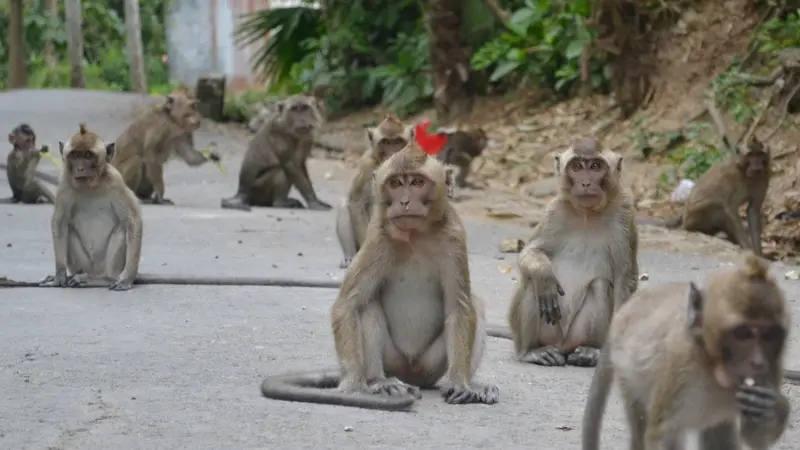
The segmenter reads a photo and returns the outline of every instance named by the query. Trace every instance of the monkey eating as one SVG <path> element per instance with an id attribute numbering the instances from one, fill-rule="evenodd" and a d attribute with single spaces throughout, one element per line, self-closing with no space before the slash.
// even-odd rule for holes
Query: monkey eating
<path id="1" fill-rule="evenodd" d="M 253 206 L 280 208 L 303 208 L 303 204 L 298 200 L 288 196 L 292 186 L 296 187 L 307 203 L 307 208 L 311 210 L 330 210 L 332 206 L 318 199 L 310 179 L 307 167 L 307 160 L 311 152 L 315 133 L 323 121 L 321 112 L 322 108 L 317 99 L 311 96 L 295 95 L 276 104 L 274 112 L 258 130 L 250 142 L 241 166 L 237 191 L 235 196 L 221 200 L 222 208 L 235 209 L 247 211 Z"/>
<path id="2" fill-rule="evenodd" d="M 466 181 L 472 161 L 482 153 L 486 146 L 489 140 L 485 131 L 481 127 L 474 130 L 464 131 L 460 130 L 451 133 L 447 133 L 447 142 L 443 150 L 437 154 L 437 158 L 443 163 L 452 165 L 458 168 L 458 173 L 455 177 L 455 184 L 459 187 L 475 187 Z"/>
<path id="3" fill-rule="evenodd" d="M 507 317 L 515 347 L 516 358 L 522 362 L 548 366 L 568 365 L 590 367 L 595 365 L 613 314 L 638 287 L 638 238 L 633 207 L 630 195 L 621 184 L 622 156 L 610 150 L 600 149 L 594 139 L 584 138 L 577 141 L 568 149 L 555 157 L 555 173 L 561 179 L 560 193 L 546 207 L 543 220 L 535 227 L 532 238 L 519 255 L 518 262 L 520 281 L 514 293 Z"/>
<path id="4" fill-rule="evenodd" d="M 634 450 L 682 449 L 686 431 L 700 431 L 700 448 L 704 450 L 741 449 L 741 441 L 754 450 L 765 450 L 773 446 L 785 429 L 790 409 L 789 401 L 780 391 L 785 343 L 790 324 L 789 309 L 783 293 L 768 271 L 767 263 L 749 251 L 740 266 L 716 272 L 702 291 L 693 283 L 672 283 L 637 291 L 615 315 L 590 386 L 583 418 L 582 450 L 598 450 L 602 419 L 610 390 L 615 377 L 620 388 L 630 433 L 629 449 Z"/>
<path id="5" fill-rule="evenodd" d="M 194 148 L 192 133 L 200 127 L 201 119 L 196 107 L 196 100 L 187 97 L 186 93 L 179 89 L 166 96 L 164 104 L 154 106 L 135 119 L 119 137 L 116 142 L 116 152 L 111 163 L 121 174 L 126 184 L 142 202 L 158 205 L 173 205 L 172 201 L 164 197 L 165 187 L 163 174 L 164 166 L 171 156 L 177 155 L 190 166 L 198 166 L 209 160 L 217 161 L 221 158 L 214 152 L 208 158 Z"/>
<path id="6" fill-rule="evenodd" d="M 714 165 L 697 180 L 684 206 L 682 216 L 664 221 L 654 220 L 640 220 L 639 223 L 675 228 L 682 227 L 685 231 L 700 232 L 712 236 L 719 232 L 724 233 L 728 240 L 746 250 L 752 250 L 761 256 L 762 208 L 769 185 L 771 174 L 771 153 L 769 148 L 752 135 L 744 151 L 736 146 L 736 155 Z M 739 215 L 739 207 L 747 202 L 747 215 L 748 229 L 746 232 Z"/>
<path id="7" fill-rule="evenodd" d="M 338 239 L 345 256 L 339 268 L 347 268 L 364 241 L 368 223 L 370 218 L 374 196 L 373 191 L 373 173 L 380 165 L 385 160 L 405 147 L 413 137 L 414 129 L 405 125 L 393 115 L 387 115 L 377 127 L 366 129 L 368 148 L 360 160 L 356 175 L 353 179 L 347 198 L 341 202 L 337 209 L 336 230 Z"/>
<path id="8" fill-rule="evenodd" d="M 10 198 L 0 200 L 0 203 L 21 203 L 30 204 L 53 203 L 55 197 L 50 191 L 38 178 L 43 178 L 36 170 L 43 152 L 48 151 L 46 146 L 40 150 L 36 148 L 36 134 L 28 124 L 20 124 L 11 131 L 8 136 L 9 142 L 13 147 L 7 158 L 5 167 L 7 177 L 12 193 Z M 57 181 L 46 177 L 46 180 Z"/>
<path id="9" fill-rule="evenodd" d="M 486 331 L 484 303 L 471 290 L 465 232 L 461 220 L 446 197 L 444 166 L 433 157 L 426 155 L 413 140 L 402 150 L 389 158 L 375 172 L 375 203 L 363 247 L 356 255 L 344 278 L 339 294 L 332 308 L 332 325 L 336 351 L 341 370 L 340 376 L 316 372 L 267 378 L 262 385 L 262 393 L 269 398 L 394 410 L 399 409 L 420 397 L 420 389 L 434 389 L 439 382 L 440 391 L 447 404 L 483 403 L 492 405 L 500 399 L 498 386 L 477 384 L 472 380 L 484 354 Z M 337 391 L 318 389 L 338 385 Z"/>
<path id="10" fill-rule="evenodd" d="M 55 259 L 55 274 L 47 277 L 40 283 L 45 286 L 68 287 L 79 287 L 97 279 L 110 280 L 109 290 L 121 291 L 130 290 L 138 272 L 141 252 L 143 225 L 139 203 L 132 190 L 127 187 L 120 173 L 109 162 L 114 157 L 115 143 L 105 144 L 98 135 L 88 130 L 85 124 L 81 124 L 77 133 L 73 134 L 66 143 L 58 142 L 64 165 L 61 180 L 56 195 L 51 225 Z"/>

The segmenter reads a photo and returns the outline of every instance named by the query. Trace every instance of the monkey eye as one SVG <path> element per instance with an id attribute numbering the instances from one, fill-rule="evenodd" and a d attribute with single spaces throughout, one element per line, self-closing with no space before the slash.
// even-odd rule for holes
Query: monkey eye
<path id="1" fill-rule="evenodd" d="M 391 187 L 396 188 L 402 186 L 402 184 L 403 184 L 401 180 L 397 178 L 394 178 L 389 182 L 390 186 Z"/>
<path id="2" fill-rule="evenodd" d="M 590 165 L 590 169 L 594 171 L 598 171 L 602 169 L 602 164 L 598 161 L 592 161 Z"/>
<path id="3" fill-rule="evenodd" d="M 742 325 L 733 329 L 732 335 L 735 339 L 740 340 L 748 340 L 753 338 L 753 333 L 749 326 Z"/>
<path id="4" fill-rule="evenodd" d="M 575 171 L 579 171 L 583 170 L 583 162 L 581 161 L 573 161 L 570 165 L 571 170 Z"/>
<path id="5" fill-rule="evenodd" d="M 415 178 L 411 180 L 411 185 L 416 187 L 420 187 L 424 185 L 424 179 L 420 178 Z"/>
<path id="6" fill-rule="evenodd" d="M 769 342 L 775 342 L 779 341 L 783 339 L 785 333 L 782 327 L 776 326 L 767 328 L 762 335 L 762 340 Z"/>

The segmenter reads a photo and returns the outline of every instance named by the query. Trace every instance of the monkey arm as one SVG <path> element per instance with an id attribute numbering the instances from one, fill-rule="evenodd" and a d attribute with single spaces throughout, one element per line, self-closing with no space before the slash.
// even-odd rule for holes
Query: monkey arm
<path id="1" fill-rule="evenodd" d="M 440 275 L 442 279 L 445 314 L 445 338 L 448 366 L 448 377 L 452 387 L 467 388 L 472 376 L 471 363 L 477 329 L 478 313 L 472 298 L 467 256 L 467 249 L 462 230 L 461 238 L 452 239 L 447 247 L 454 250 L 452 258 L 447 258 L 443 266 Z"/>
<path id="2" fill-rule="evenodd" d="M 70 229 L 69 225 L 70 221 L 70 211 L 73 201 L 70 199 L 61 197 L 55 202 L 53 215 L 51 222 L 51 230 L 54 248 L 55 266 L 55 271 L 56 277 L 65 276 L 67 271 L 68 250 Z"/>
<path id="3" fill-rule="evenodd" d="M 119 185 L 116 190 L 116 198 L 112 203 L 114 209 L 125 231 L 126 248 L 125 263 L 123 271 L 120 275 L 119 279 L 132 281 L 138 273 L 141 253 L 143 229 L 143 222 L 139 208 L 137 199 L 126 188 L 121 177 L 118 181 Z"/>
<path id="4" fill-rule="evenodd" d="M 550 263 L 551 250 L 548 246 L 544 230 L 548 229 L 553 226 L 548 220 L 546 216 L 534 229 L 531 238 L 528 243 L 521 251 L 518 258 L 518 264 L 521 274 L 526 277 L 534 278 L 543 270 L 551 270 Z"/>
<path id="5" fill-rule="evenodd" d="M 756 254 L 761 255 L 762 251 L 761 243 L 762 219 L 761 215 L 763 200 L 763 199 L 752 200 L 748 203 L 747 210 L 748 231 L 749 231 L 752 247 Z"/>
<path id="6" fill-rule="evenodd" d="M 636 227 L 636 219 L 633 210 L 629 208 L 626 222 L 621 225 L 621 229 L 626 230 L 628 250 L 625 254 L 626 258 L 614 281 L 614 286 L 613 311 L 616 312 L 638 288 L 639 267 L 638 266 L 638 231 Z"/>
<path id="7" fill-rule="evenodd" d="M 367 387 L 365 351 L 363 339 L 363 324 L 361 320 L 361 313 L 370 302 L 375 300 L 384 278 L 382 274 L 387 271 L 386 252 L 382 250 L 382 243 L 378 235 L 373 234 L 365 243 L 364 251 L 357 253 L 342 282 L 339 294 L 331 309 L 332 325 L 335 347 L 342 371 L 340 389 L 349 392 L 364 391 Z M 368 261 L 362 258 L 366 255 L 375 255 L 376 259 Z"/>
<path id="8" fill-rule="evenodd" d="M 305 167 L 305 162 L 298 162 L 294 159 L 290 159 L 283 164 L 284 171 L 292 184 L 296 187 L 308 204 L 318 202 L 318 200 L 311 182 L 307 174 L 307 170 Z"/>
<path id="9" fill-rule="evenodd" d="M 187 136 L 182 136 L 173 140 L 173 148 L 175 153 L 189 166 L 198 166 L 207 162 L 208 160 L 205 156 L 194 148 L 194 143 L 192 135 L 190 134 Z"/>
<path id="10" fill-rule="evenodd" d="M 755 450 L 766 450 L 772 446 L 780 437 L 784 431 L 787 423 L 791 408 L 788 399 L 778 391 L 775 416 L 772 420 L 759 423 L 742 416 L 740 433 L 743 441 L 751 448 Z"/>

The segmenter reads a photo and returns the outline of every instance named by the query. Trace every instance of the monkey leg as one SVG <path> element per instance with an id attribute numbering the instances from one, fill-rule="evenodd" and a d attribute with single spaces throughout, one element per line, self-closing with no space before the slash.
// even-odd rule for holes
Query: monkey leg
<path id="1" fill-rule="evenodd" d="M 134 278 L 126 279 L 119 279 L 125 268 L 127 251 L 126 240 L 126 233 L 122 228 L 118 227 L 112 233 L 108 241 L 105 258 L 105 276 L 110 282 L 109 289 L 115 291 L 126 291 L 131 289 L 134 281 Z"/>
<path id="2" fill-rule="evenodd" d="M 629 441 L 629 450 L 645 450 L 645 442 L 644 442 L 646 423 L 646 409 L 643 404 L 637 401 L 634 395 L 630 391 L 626 390 L 624 384 L 620 383 L 622 387 L 621 392 L 626 417 L 629 427 L 630 436 Z"/>
<path id="3" fill-rule="evenodd" d="M 347 198 L 342 200 L 336 209 L 336 231 L 338 239 L 344 255 L 342 262 L 339 267 L 344 269 L 348 267 L 358 250 L 355 231 L 349 211 Z"/>
<path id="4" fill-rule="evenodd" d="M 13 196 L 12 197 L 1 199 L 0 200 L 0 204 L 15 204 L 20 202 L 21 201 L 17 198 Z"/>
<path id="5" fill-rule="evenodd" d="M 562 366 L 566 364 L 566 357 L 557 346 L 562 336 L 560 328 L 546 322 L 540 313 L 539 302 L 534 293 L 533 284 L 530 280 L 526 280 L 517 289 L 514 295 L 518 297 L 513 303 L 520 308 L 511 314 L 510 320 L 520 321 L 511 325 L 512 330 L 520 330 L 520 335 L 513 335 L 517 359 L 521 362 L 545 366 Z"/>
<path id="6" fill-rule="evenodd" d="M 699 437 L 699 450 L 709 450 L 726 449 L 737 450 L 741 448 L 739 444 L 738 433 L 735 422 L 723 422 L 723 423 L 713 426 L 702 431 Z"/>
<path id="7" fill-rule="evenodd" d="M 85 287 L 89 282 L 89 273 L 96 273 L 95 266 L 89 253 L 84 247 L 78 235 L 73 231 L 69 237 L 67 259 L 67 269 L 69 274 L 66 285 L 68 287 Z"/>
<path id="8" fill-rule="evenodd" d="M 280 168 L 276 168 L 266 172 L 257 178 L 254 184 L 250 189 L 250 205 L 255 206 L 279 208 L 304 208 L 303 204 L 298 200 L 288 196 L 292 186 L 284 171 Z"/>
<path id="9" fill-rule="evenodd" d="M 599 347 L 604 343 L 611 320 L 613 308 L 613 300 L 612 285 L 607 279 L 593 279 L 587 287 L 583 298 L 575 296 L 576 302 L 583 300 L 583 303 L 575 313 L 572 320 L 564 325 L 565 336 L 561 349 L 568 353 L 566 364 L 581 367 L 595 367 L 600 353 Z"/>
<path id="10" fill-rule="evenodd" d="M 731 211 L 727 206 L 719 202 L 713 202 L 700 205 L 694 208 L 691 214 L 687 214 L 682 227 L 687 231 L 700 232 L 712 236 L 721 231 L 727 236 L 728 240 L 746 250 L 748 250 L 752 248 L 749 238 L 739 217 L 735 211 Z"/>

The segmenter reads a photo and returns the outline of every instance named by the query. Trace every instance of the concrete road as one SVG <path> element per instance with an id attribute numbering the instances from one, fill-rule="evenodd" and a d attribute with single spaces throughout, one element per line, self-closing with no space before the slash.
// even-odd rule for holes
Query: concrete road
<path id="1" fill-rule="evenodd" d="M 491 338 L 479 380 L 499 384 L 502 402 L 493 406 L 450 406 L 431 391 L 407 414 L 265 400 L 260 396 L 259 383 L 266 374 L 335 366 L 328 311 L 337 292 L 331 289 L 140 286 L 131 291 L 30 289 L 0 289 L 0 393 L 0 449 L 129 449 L 418 448 L 528 448 L 562 450 L 578 448 L 581 415 L 592 370 L 572 368 L 544 368 L 513 363 L 511 342 Z M 211 164 L 194 170 L 176 161 L 167 168 L 167 194 L 178 206 L 143 206 L 146 227 L 141 272 L 167 274 L 277 276 L 341 279 L 340 252 L 335 238 L 333 212 L 256 209 L 247 213 L 219 209 L 220 198 L 233 194 L 245 141 L 202 130 L 195 138 L 198 146 L 217 140 L 232 177 L 225 179 Z M 93 92 L 20 91 L 0 94 L 0 122 L 8 130 L 24 120 L 36 129 L 40 142 L 55 148 L 83 121 L 109 141 L 124 129 L 139 96 Z M 3 236 L 0 240 L 0 275 L 23 280 L 38 280 L 54 270 L 49 230 L 50 205 L 5 205 L 0 208 Z M 527 237 L 528 230 L 467 220 L 473 286 L 486 300 L 490 322 L 503 323 L 515 276 L 515 255 L 497 254 L 497 243 L 505 237 Z M 730 262 L 643 251 L 639 264 L 653 284 L 682 279 L 702 281 L 705 272 Z M 627 433 L 616 391 L 604 426 L 603 449 L 625 448 Z M 345 192 L 345 184 L 325 181 L 324 173 L 335 169 L 335 162 L 313 161 L 311 170 L 320 198 L 332 204 Z M 796 414 L 778 448 L 797 449 L 800 441 Z M 789 347 L 792 368 L 800 368 L 797 326 Z M 798 282 L 783 281 L 797 318 Z M 800 396 L 796 387 L 786 387 L 796 410 Z M 55 174 L 56 169 L 44 160 L 40 167 Z M 788 269 L 778 264 L 774 270 L 781 276 Z M 0 195 L 11 195 L 3 180 Z"/>

